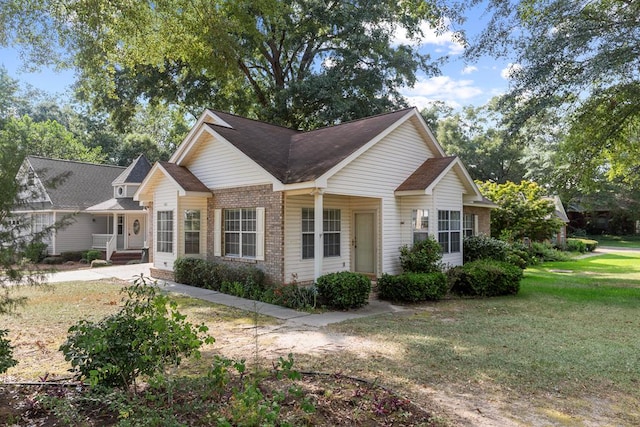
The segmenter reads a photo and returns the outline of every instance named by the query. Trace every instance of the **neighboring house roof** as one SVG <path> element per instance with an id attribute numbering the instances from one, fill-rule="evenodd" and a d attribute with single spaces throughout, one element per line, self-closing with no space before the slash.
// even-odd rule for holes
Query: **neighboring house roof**
<path id="1" fill-rule="evenodd" d="M 147 174 L 151 169 L 152 166 L 146 157 L 142 154 L 132 162 L 116 179 L 112 181 L 112 185 L 125 184 L 139 184 L 143 181 Z"/>
<path id="2" fill-rule="evenodd" d="M 326 173 L 404 118 L 417 114 L 415 108 L 409 108 L 306 132 L 294 130 L 218 111 L 207 110 L 201 122 L 252 160 L 283 184 L 290 184 L 311 181 Z M 180 164 L 180 160 L 189 150 L 189 144 L 183 144 L 171 158 L 171 162 Z M 184 141 L 194 141 L 189 135 Z M 435 151 L 441 150 L 438 145 L 434 144 Z M 214 123 L 207 122 L 212 116 Z"/>
<path id="3" fill-rule="evenodd" d="M 26 161 L 38 180 L 44 184 L 50 204 L 45 205 L 46 209 L 73 210 L 82 210 L 109 199 L 113 196 L 113 189 L 111 182 L 115 179 L 124 171 L 124 167 L 109 165 L 103 165 L 67 160 L 52 159 L 34 156 L 27 156 Z"/>

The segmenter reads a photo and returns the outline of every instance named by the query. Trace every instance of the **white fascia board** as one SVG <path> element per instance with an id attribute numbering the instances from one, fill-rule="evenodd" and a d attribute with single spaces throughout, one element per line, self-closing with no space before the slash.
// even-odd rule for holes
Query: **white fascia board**
<path id="1" fill-rule="evenodd" d="M 396 196 L 414 196 L 431 195 L 431 192 L 427 192 L 424 190 L 406 190 L 404 191 L 395 191 L 394 194 Z"/>
<path id="2" fill-rule="evenodd" d="M 470 190 L 472 191 L 474 199 L 478 201 L 481 201 L 483 197 L 480 191 L 468 172 L 466 168 L 460 159 L 456 156 L 455 164 L 460 173 L 465 179 Z"/>
<path id="3" fill-rule="evenodd" d="M 289 184 L 282 184 L 274 185 L 273 188 L 274 191 L 281 191 L 286 192 L 290 195 L 309 194 L 313 191 L 319 189 L 327 189 L 327 184 L 326 180 L 315 180 L 313 181 L 308 181 L 299 183 Z"/>
<path id="4" fill-rule="evenodd" d="M 179 158 L 182 158 L 185 152 L 187 152 L 190 148 L 191 143 L 194 139 L 195 134 L 199 132 L 203 126 L 204 123 L 210 123 L 227 127 L 232 128 L 231 126 L 210 110 L 206 109 L 201 115 L 169 160 L 171 163 L 177 163 Z"/>
<path id="5" fill-rule="evenodd" d="M 145 177 L 132 197 L 134 201 L 145 202 L 148 200 L 146 199 L 141 200 L 140 197 L 147 189 L 148 186 L 151 186 L 151 183 L 160 167 L 159 163 L 157 161 L 152 167 L 149 173 Z M 150 200 L 152 199 L 147 199 Z"/>
<path id="6" fill-rule="evenodd" d="M 415 117 L 417 122 L 420 124 L 421 129 L 425 132 L 427 136 L 430 141 L 430 146 L 442 157 L 446 157 L 444 150 L 433 134 L 431 130 L 424 119 L 418 111 L 416 107 L 413 110 L 413 115 L 410 117 Z"/>

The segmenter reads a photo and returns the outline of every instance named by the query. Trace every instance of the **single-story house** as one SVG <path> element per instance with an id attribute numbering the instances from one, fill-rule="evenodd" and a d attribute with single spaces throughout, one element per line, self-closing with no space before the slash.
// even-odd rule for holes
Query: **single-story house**
<path id="1" fill-rule="evenodd" d="M 436 237 L 443 249 L 443 262 L 452 265 L 462 264 L 462 239 L 464 234 L 489 233 L 490 202 L 484 199 L 459 158 L 446 155 L 417 110 L 411 108 L 311 131 L 298 131 L 217 111 L 205 111 L 168 162 L 156 162 L 133 196 L 150 212 L 148 239 L 153 262 L 152 275 L 161 278 L 172 278 L 173 263 L 180 257 L 196 257 L 237 265 L 252 265 L 262 269 L 273 282 L 309 282 L 326 273 L 347 270 L 375 276 L 400 272 L 399 248 L 421 239 L 428 233 Z"/>
<path id="2" fill-rule="evenodd" d="M 63 252 L 93 249 L 105 252 L 105 258 L 123 262 L 129 259 L 140 259 L 147 232 L 147 214 L 138 202 L 134 202 L 132 196 L 152 166 L 142 154 L 128 167 L 115 166 L 31 156 L 26 157 L 18 174 L 18 179 L 27 184 L 25 193 L 20 196 L 21 202 L 12 212 L 12 221 L 22 223 L 23 233 L 30 236 L 60 222 L 69 223 L 55 230 L 44 239 L 49 255 L 58 255 Z"/>
<path id="3" fill-rule="evenodd" d="M 570 222 L 559 195 L 543 198 L 550 201 L 555 207 L 554 216 L 559 219 L 563 222 L 563 224 L 555 235 L 551 237 L 551 242 L 559 247 L 564 247 L 567 242 L 567 226 Z"/>

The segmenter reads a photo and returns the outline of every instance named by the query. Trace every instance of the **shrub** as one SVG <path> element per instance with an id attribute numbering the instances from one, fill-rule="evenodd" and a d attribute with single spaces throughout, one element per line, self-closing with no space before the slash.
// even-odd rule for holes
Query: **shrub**
<path id="1" fill-rule="evenodd" d="M 404 273 L 400 275 L 392 275 L 384 274 L 377 282 L 380 298 L 385 300 L 411 302 L 428 301 L 434 301 L 442 299 L 446 294 L 448 289 L 447 276 L 441 272 L 435 272 L 433 273 Z"/>
<path id="2" fill-rule="evenodd" d="M 584 253 L 588 250 L 586 244 L 581 240 L 583 239 L 568 238 L 566 242 L 566 250 L 571 252 L 575 252 Z"/>
<path id="3" fill-rule="evenodd" d="M 102 259 L 103 256 L 101 251 L 97 250 L 90 250 L 85 253 L 84 257 L 89 265 L 93 260 L 97 260 Z"/>
<path id="4" fill-rule="evenodd" d="M 332 273 L 321 276 L 317 280 L 318 295 L 327 306 L 340 309 L 344 309 L 360 307 L 368 303 L 368 299 L 371 289 L 371 281 L 367 276 L 357 273 L 344 271 L 342 272 Z"/>
<path id="5" fill-rule="evenodd" d="M 45 257 L 42 261 L 43 264 L 47 264 L 52 265 L 61 264 L 65 262 L 63 258 L 60 256 L 53 256 L 49 257 Z"/>
<path id="6" fill-rule="evenodd" d="M 468 236 L 464 238 L 463 243 L 464 262 L 469 262 L 481 259 L 492 259 L 502 261 L 506 261 L 509 251 L 510 251 L 509 244 L 501 240 L 485 235 L 478 235 L 476 236 Z"/>
<path id="7" fill-rule="evenodd" d="M 187 284 L 193 286 L 220 291 L 225 282 L 233 283 L 238 282 L 248 290 L 244 297 L 253 298 L 249 295 L 257 295 L 265 290 L 265 276 L 263 271 L 253 266 L 230 266 L 225 264 L 194 258 L 179 258 L 174 263 L 174 277 L 176 282 Z"/>
<path id="8" fill-rule="evenodd" d="M 14 366 L 18 363 L 13 357 L 13 348 L 10 343 L 10 341 L 4 338 L 9 331 L 0 329 L 0 374 L 6 372 L 10 368 Z"/>
<path id="9" fill-rule="evenodd" d="M 64 251 L 66 252 L 61 252 L 60 256 L 61 256 L 64 262 L 70 262 L 68 261 L 79 262 L 82 258 L 83 260 L 83 252 L 81 251 Z"/>
<path id="10" fill-rule="evenodd" d="M 80 377 L 88 379 L 94 385 L 117 386 L 127 388 L 131 386 L 139 375 L 152 375 L 162 371 L 168 365 L 179 365 L 183 357 L 199 356 L 198 350 L 203 342 L 212 342 L 212 338 L 204 335 L 207 330 L 205 325 L 193 326 L 176 310 L 176 303 L 170 300 L 168 296 L 159 293 L 156 287 L 141 275 L 132 286 L 123 289 L 127 296 L 125 303 L 119 312 L 96 322 L 82 320 L 71 327 L 66 341 L 60 347 L 67 361 L 71 362 L 72 368 Z"/>
<path id="11" fill-rule="evenodd" d="M 302 286 L 295 283 L 288 283 L 270 288 L 263 296 L 263 301 L 294 309 L 302 309 L 300 310 L 315 308 L 318 294 L 317 288 L 314 286 Z"/>
<path id="12" fill-rule="evenodd" d="M 514 294 L 518 292 L 523 273 L 522 269 L 512 264 L 505 262 L 486 259 L 482 259 L 466 263 L 465 265 L 452 268 L 448 272 L 449 285 L 452 293 L 463 296 L 474 296 L 485 297 Z"/>
<path id="13" fill-rule="evenodd" d="M 440 263 L 442 256 L 442 251 L 439 243 L 433 237 L 429 236 L 424 240 L 415 243 L 410 247 L 406 245 L 400 248 L 400 260 L 401 266 L 404 272 L 428 273 L 436 272 L 441 270 Z"/>
<path id="14" fill-rule="evenodd" d="M 34 241 L 28 244 L 27 244 L 22 255 L 34 263 L 39 263 L 45 258 L 48 245 L 45 243 L 37 241 Z"/>
<path id="15" fill-rule="evenodd" d="M 566 261 L 571 259 L 570 255 L 567 254 L 554 248 L 550 243 L 532 242 L 529 253 L 538 260 L 547 262 L 552 261 Z"/>

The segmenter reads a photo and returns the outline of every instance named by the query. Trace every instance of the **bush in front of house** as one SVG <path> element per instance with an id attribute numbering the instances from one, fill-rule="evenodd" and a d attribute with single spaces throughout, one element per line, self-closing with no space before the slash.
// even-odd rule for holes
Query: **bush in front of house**
<path id="1" fill-rule="evenodd" d="M 367 276 L 357 273 L 343 271 L 324 275 L 318 278 L 316 282 L 319 297 L 323 304 L 329 307 L 340 309 L 345 309 L 361 307 L 368 303 L 368 299 L 371 289 L 371 281 Z"/>
<path id="2" fill-rule="evenodd" d="M 289 283 L 270 287 L 263 295 L 262 301 L 265 302 L 299 310 L 311 309 L 315 308 L 318 294 L 317 288 L 314 286 L 302 286 L 296 283 Z"/>
<path id="3" fill-rule="evenodd" d="M 471 262 L 480 259 L 491 259 L 499 261 L 505 261 L 518 266 L 524 268 L 531 263 L 531 258 L 524 244 L 516 242 L 510 243 L 485 235 L 478 235 L 474 236 L 468 236 L 463 239 L 463 246 L 464 262 Z"/>
<path id="4" fill-rule="evenodd" d="M 377 281 L 378 290 L 380 299 L 388 300 L 398 302 L 407 302 L 436 301 L 441 299 L 447 294 L 448 288 L 447 276 L 441 272 L 434 272 L 432 273 L 405 273 L 398 275 L 383 274 Z"/>
<path id="5" fill-rule="evenodd" d="M 400 264 L 404 272 L 429 273 L 441 271 L 441 267 L 440 262 L 442 258 L 442 250 L 440 245 L 432 236 L 428 236 L 426 239 L 415 243 L 411 246 L 404 245 L 400 249 Z"/>
<path id="6" fill-rule="evenodd" d="M 34 263 L 40 263 L 46 256 L 47 244 L 42 242 L 34 241 L 28 244 L 27 244 L 22 255 Z"/>
<path id="7" fill-rule="evenodd" d="M 579 238 L 568 238 L 566 242 L 568 251 L 578 252 L 582 253 L 594 251 L 598 245 L 598 241 L 589 239 Z"/>
<path id="8" fill-rule="evenodd" d="M 90 265 L 93 260 L 98 260 L 102 259 L 102 252 L 98 250 L 90 250 L 85 253 L 84 258 Z"/>
<path id="9" fill-rule="evenodd" d="M 224 283 L 226 289 L 231 289 L 233 283 L 239 283 L 246 292 L 246 295 L 257 295 L 257 290 L 264 291 L 266 288 L 264 272 L 253 266 L 231 266 L 226 264 L 195 258 L 184 257 L 177 259 L 174 263 L 174 278 L 176 282 L 212 290 L 220 291 Z"/>
<path id="10" fill-rule="evenodd" d="M 450 269 L 447 274 L 450 288 L 452 293 L 462 296 L 483 297 L 517 294 L 520 287 L 520 281 L 523 277 L 523 273 L 522 269 L 508 262 L 485 259 L 480 259 Z"/>
<path id="11" fill-rule="evenodd" d="M 541 262 L 567 261 L 571 259 L 570 255 L 563 251 L 558 250 L 554 248 L 552 244 L 547 242 L 532 242 L 529 251 L 531 257 Z"/>
<path id="12" fill-rule="evenodd" d="M 66 261 L 60 256 L 48 256 L 50 257 L 46 257 L 42 260 L 42 264 L 53 265 L 57 265 L 62 264 Z"/>

